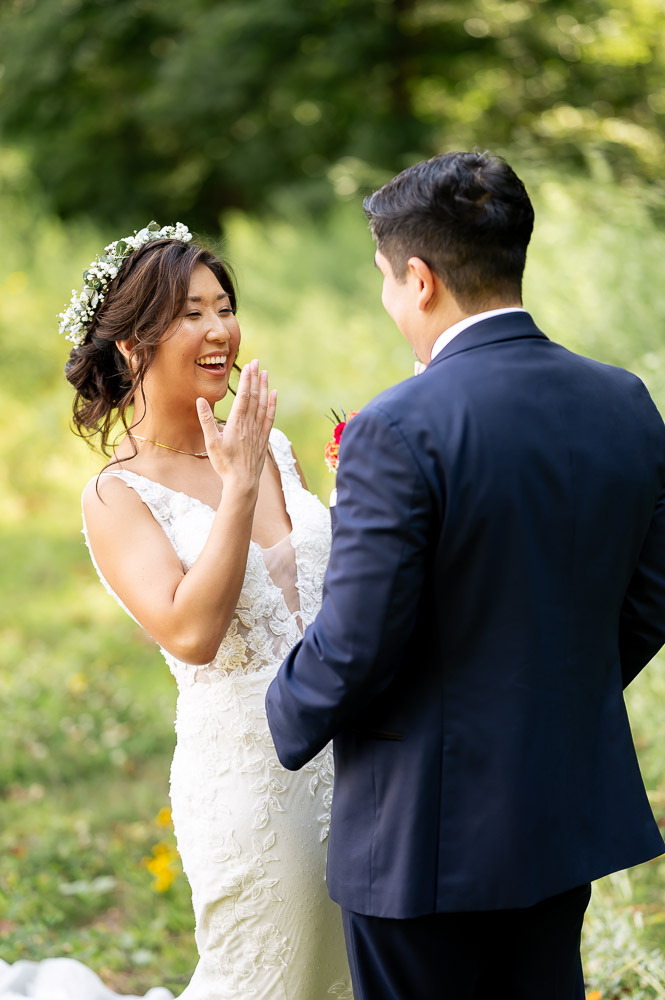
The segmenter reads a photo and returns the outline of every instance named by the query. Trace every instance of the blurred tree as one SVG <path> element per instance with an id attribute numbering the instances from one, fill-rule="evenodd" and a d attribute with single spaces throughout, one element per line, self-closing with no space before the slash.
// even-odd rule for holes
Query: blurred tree
<path id="1" fill-rule="evenodd" d="M 177 0 L 6 0 L 0 15 L 0 125 L 6 141 L 20 144 L 29 152 L 34 170 L 63 216 L 82 212 L 115 224 L 184 217 L 200 226 L 214 227 L 225 209 L 261 210 L 285 201 L 297 189 L 298 203 L 314 210 L 376 184 L 410 162 L 446 148 L 478 146 L 510 150 L 510 157 L 557 160 L 567 165 L 606 163 L 618 176 L 658 177 L 662 166 L 665 57 L 664 0 L 477 0 L 462 4 L 440 0 Z"/>

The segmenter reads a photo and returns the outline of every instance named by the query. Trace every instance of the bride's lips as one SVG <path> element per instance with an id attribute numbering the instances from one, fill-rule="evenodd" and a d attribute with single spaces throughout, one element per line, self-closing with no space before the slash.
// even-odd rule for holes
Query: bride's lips
<path id="1" fill-rule="evenodd" d="M 220 376 L 226 374 L 228 367 L 228 355 L 217 354 L 213 355 L 209 355 L 196 359 L 195 363 L 201 370 L 213 375 Z"/>

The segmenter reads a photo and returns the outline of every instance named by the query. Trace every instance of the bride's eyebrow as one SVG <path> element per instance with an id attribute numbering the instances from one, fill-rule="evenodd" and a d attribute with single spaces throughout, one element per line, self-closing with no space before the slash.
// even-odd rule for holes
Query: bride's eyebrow
<path id="1" fill-rule="evenodd" d="M 191 296 L 187 295 L 187 301 L 195 302 L 199 302 L 203 301 L 203 297 L 199 296 Z M 219 301 L 224 299 L 228 299 L 229 297 L 228 293 L 224 293 L 217 295 L 215 301 Z"/>

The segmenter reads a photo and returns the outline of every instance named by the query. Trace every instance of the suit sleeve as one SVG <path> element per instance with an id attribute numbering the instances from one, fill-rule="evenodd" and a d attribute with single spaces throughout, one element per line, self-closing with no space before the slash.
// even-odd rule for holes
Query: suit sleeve
<path id="1" fill-rule="evenodd" d="M 391 682 L 404 658 L 412 633 L 423 581 L 432 505 L 422 472 L 400 430 L 376 406 L 359 414 L 345 429 L 340 451 L 336 521 L 330 560 L 325 580 L 322 608 L 300 643 L 290 653 L 267 692 L 266 705 L 268 719 L 279 759 L 286 768 L 298 770 L 366 708 Z"/>
<path id="2" fill-rule="evenodd" d="M 619 645 L 624 689 L 656 654 L 665 641 L 665 489 L 660 496 L 621 609 L 619 635 Z"/>

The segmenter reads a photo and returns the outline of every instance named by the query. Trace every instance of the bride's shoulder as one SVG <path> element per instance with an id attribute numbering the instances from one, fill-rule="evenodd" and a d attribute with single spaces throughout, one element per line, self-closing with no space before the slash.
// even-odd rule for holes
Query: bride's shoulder
<path id="1" fill-rule="evenodd" d="M 123 516 L 126 512 L 136 509 L 139 499 L 130 481 L 131 473 L 118 465 L 111 469 L 106 468 L 90 479 L 83 489 L 81 500 L 83 512 L 86 518 L 103 518 Z"/>

